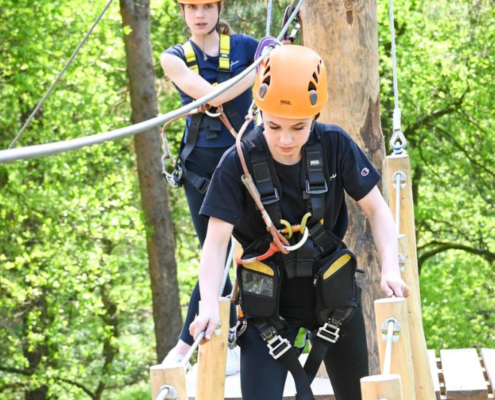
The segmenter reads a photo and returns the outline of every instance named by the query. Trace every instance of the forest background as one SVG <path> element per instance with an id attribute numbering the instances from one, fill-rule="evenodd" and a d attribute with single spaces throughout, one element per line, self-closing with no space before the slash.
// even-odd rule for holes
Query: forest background
<path id="1" fill-rule="evenodd" d="M 149 399 L 148 367 L 157 362 L 147 255 L 145 219 L 141 205 L 133 139 L 124 139 L 64 154 L 0 166 L 0 400 L 91 399 Z M 495 95 L 495 6 L 492 0 L 435 0 L 426 4 L 415 0 L 395 0 L 399 84 L 403 123 L 412 164 L 423 314 L 427 346 L 438 351 L 443 348 L 495 347 L 495 219 L 494 99 Z M 82 1 L 0 0 L 0 149 L 6 149 L 105 4 L 106 0 Z M 122 26 L 119 4 L 115 2 L 19 142 L 23 146 L 77 138 L 129 125 L 131 115 L 123 37 L 130 32 Z M 168 191 L 172 213 L 181 305 L 184 310 L 197 277 L 199 249 L 182 191 Z M 175 0 L 152 0 L 151 39 L 156 63 L 165 48 L 186 41 L 188 36 Z M 382 128 L 388 145 L 393 109 L 388 1 L 378 1 Z M 261 38 L 265 33 L 266 2 L 228 0 L 224 16 L 237 31 Z M 157 63 L 156 78 L 160 113 L 180 107 L 179 96 Z M 275 1 L 272 32 L 279 32 L 285 1 Z M 178 122 L 167 131 L 175 148 L 180 141 L 184 123 Z"/>

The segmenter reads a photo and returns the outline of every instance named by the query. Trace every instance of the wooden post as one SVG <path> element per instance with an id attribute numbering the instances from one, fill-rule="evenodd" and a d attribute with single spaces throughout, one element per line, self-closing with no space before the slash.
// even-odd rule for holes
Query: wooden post
<path id="1" fill-rule="evenodd" d="M 212 339 L 206 344 L 199 346 L 198 365 L 198 377 L 196 393 L 196 400 L 224 400 L 226 362 L 228 343 L 228 338 L 230 311 L 230 300 L 226 298 L 220 298 L 219 302 L 221 323 L 222 323 L 220 335 L 213 335 Z"/>
<path id="2" fill-rule="evenodd" d="M 398 374 L 401 376 L 402 390 L 402 398 L 405 400 L 416 400 L 413 367 L 411 349 L 409 326 L 407 307 L 407 302 L 405 298 L 388 298 L 375 301 L 376 324 L 377 328 L 378 345 L 380 357 L 380 365 L 383 367 L 385 355 L 386 342 L 382 339 L 382 324 L 391 317 L 397 320 L 400 325 L 399 339 L 392 344 L 391 374 Z"/>
<path id="3" fill-rule="evenodd" d="M 186 385 L 186 374 L 185 367 L 180 366 L 170 367 L 159 365 L 155 365 L 150 368 L 150 374 L 152 390 L 152 400 L 155 400 L 159 390 L 164 385 L 168 385 L 173 386 L 179 395 L 178 400 L 188 400 Z"/>
<path id="4" fill-rule="evenodd" d="M 373 376 L 369 376 L 361 379 L 362 400 L 402 400 L 401 381 L 400 375 L 377 375 Z"/>
<path id="5" fill-rule="evenodd" d="M 405 177 L 404 188 L 400 188 L 400 206 L 399 227 L 400 231 L 399 240 L 399 251 L 405 258 L 405 268 L 402 275 L 404 280 L 410 288 L 410 295 L 407 300 L 412 349 L 417 400 L 432 400 L 436 399 L 430 367 L 422 322 L 421 300 L 418 273 L 414 214 L 414 209 L 412 193 L 412 184 L 409 157 L 405 154 L 400 156 L 389 156 L 386 160 L 386 183 L 389 187 L 389 205 L 394 216 L 396 218 L 396 187 L 396 179 L 392 179 L 396 173 L 402 172 Z"/>
<path id="6" fill-rule="evenodd" d="M 382 170 L 385 153 L 380 121 L 379 98 L 377 5 L 375 0 L 306 0 L 301 10 L 303 44 L 317 51 L 323 57 L 328 73 L 328 85 L 329 101 L 320 118 L 321 122 L 337 124 L 346 130 L 364 151 L 377 169 Z M 377 355 L 376 334 L 373 301 L 383 296 L 380 284 L 381 270 L 368 221 L 359 206 L 353 201 L 349 201 L 349 228 L 345 240 L 349 247 L 357 255 L 358 265 L 366 271 L 366 275 L 358 280 L 363 289 L 363 310 L 367 324 L 367 335 L 371 375 L 379 372 L 379 360 Z"/>

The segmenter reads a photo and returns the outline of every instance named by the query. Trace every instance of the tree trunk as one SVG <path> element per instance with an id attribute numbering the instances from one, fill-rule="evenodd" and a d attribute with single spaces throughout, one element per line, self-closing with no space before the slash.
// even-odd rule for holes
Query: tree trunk
<path id="1" fill-rule="evenodd" d="M 329 101 L 321 116 L 322 122 L 333 123 L 344 128 L 365 152 L 377 169 L 381 172 L 385 154 L 380 122 L 379 103 L 378 48 L 377 4 L 375 0 L 366 1 L 358 0 L 307 0 L 301 11 L 304 44 L 318 52 L 324 59 L 328 72 L 328 83 Z M 365 269 L 367 275 L 358 282 L 364 290 L 363 297 L 363 309 L 367 323 L 367 335 L 370 359 L 370 374 L 379 373 L 379 360 L 376 340 L 382 340 L 376 337 L 375 320 L 373 305 L 374 300 L 383 296 L 380 286 L 380 266 L 369 223 L 356 202 L 348 200 L 350 223 L 345 241 L 357 255 L 360 268 Z"/>
<path id="2" fill-rule="evenodd" d="M 147 246 L 150 274 L 158 361 L 161 362 L 168 352 L 175 344 L 182 325 L 178 290 L 177 269 L 174 252 L 173 227 L 166 183 L 161 173 L 161 149 L 159 128 L 154 128 L 135 136 L 134 140 L 142 202 L 147 222 Z M 124 36 L 132 111 L 132 120 L 134 124 L 156 117 L 158 113 L 154 64 L 150 39 L 150 19 L 149 0 L 120 0 L 120 4 L 123 26 L 132 31 Z"/>

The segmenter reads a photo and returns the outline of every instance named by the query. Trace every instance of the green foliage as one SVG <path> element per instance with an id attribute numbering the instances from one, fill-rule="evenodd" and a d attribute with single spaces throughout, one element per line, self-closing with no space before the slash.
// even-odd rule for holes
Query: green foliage
<path id="1" fill-rule="evenodd" d="M 411 0 L 396 0 L 395 5 L 399 88 L 399 101 L 403 112 L 402 125 L 409 144 L 407 148 L 412 161 L 416 217 L 425 329 L 428 345 L 432 348 L 494 347 L 495 322 L 488 311 L 494 309 L 495 303 L 493 297 L 495 249 L 494 231 L 495 227 L 495 158 L 491 149 L 495 144 L 492 133 L 495 122 L 495 111 L 491 101 L 495 88 L 492 77 L 494 72 L 495 9 L 489 0 L 479 0 L 472 2 L 439 0 L 425 7 L 422 3 Z M 388 2 L 380 2 L 379 7 L 381 57 L 382 123 L 385 134 L 390 137 L 394 104 L 391 77 L 390 36 L 388 17 Z"/>
<path id="2" fill-rule="evenodd" d="M 155 362 L 153 325 L 144 228 L 132 140 L 125 139 L 69 153 L 0 166 L 0 399 L 23 398 L 28 391 L 46 391 L 46 399 L 149 399 L 148 366 Z M 494 292 L 494 188 L 493 123 L 494 69 L 495 10 L 489 0 L 471 2 L 439 0 L 427 7 L 413 0 L 396 0 L 398 67 L 403 126 L 413 164 L 424 320 L 429 348 L 495 347 Z M 106 2 L 0 0 L 0 147 L 6 149 Z M 19 142 L 22 146 L 76 138 L 129 125 L 130 115 L 121 15 L 115 2 Z M 173 44 L 185 42 L 188 36 L 175 0 L 152 1 L 151 23 L 160 107 L 162 113 L 181 106 L 177 92 L 158 65 L 161 52 Z M 182 190 L 170 191 L 174 223 L 182 305 L 186 306 L 197 275 L 199 249 Z M 389 137 L 393 105 L 387 1 L 379 3 L 379 29 L 383 130 Z M 265 34 L 266 10 L 264 1 L 227 1 L 224 16 L 236 31 L 262 38 Z M 175 154 L 185 125 L 177 121 L 166 133 Z M 279 31 L 286 1 L 274 1 L 272 35 Z"/>

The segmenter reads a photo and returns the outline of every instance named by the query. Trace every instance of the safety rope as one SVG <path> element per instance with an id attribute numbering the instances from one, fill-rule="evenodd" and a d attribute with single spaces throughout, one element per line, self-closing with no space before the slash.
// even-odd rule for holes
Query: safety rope
<path id="1" fill-rule="evenodd" d="M 277 230 L 263 204 L 258 190 L 255 185 L 251 176 L 245 160 L 241 145 L 242 137 L 250 122 L 254 120 L 255 109 L 254 102 L 249 111 L 245 122 L 239 131 L 236 140 L 236 146 L 238 155 L 240 159 L 244 174 L 241 179 L 254 201 L 261 214 L 269 232 L 272 236 L 273 240 L 268 251 L 263 255 L 244 260 L 236 257 L 235 261 L 239 264 L 243 265 L 267 259 L 277 252 L 281 252 L 284 254 L 288 254 L 290 250 L 287 250 L 289 243 L 285 237 Z"/>
<path id="2" fill-rule="evenodd" d="M 267 12 L 266 27 L 266 35 L 264 36 L 270 36 L 270 31 L 272 15 L 272 0 L 268 0 Z"/>
<path id="3" fill-rule="evenodd" d="M 8 148 L 11 149 L 16 143 L 22 134 L 30 123 L 52 91 L 74 59 L 83 45 L 84 45 L 87 40 L 96 26 L 102 18 L 105 13 L 110 6 L 113 0 L 109 0 L 109 1 L 103 10 L 97 18 L 83 39 L 80 43 L 76 48 L 74 52 L 58 75 L 48 90 L 33 111 L 25 123 Z"/>
<path id="4" fill-rule="evenodd" d="M 394 23 L 393 0 L 389 0 L 390 23 L 391 39 L 391 46 L 393 69 L 393 79 L 394 101 L 393 126 L 393 133 L 390 141 L 390 145 L 394 151 L 394 155 L 399 155 L 405 152 L 407 142 L 401 128 L 401 111 L 399 107 L 398 87 L 397 74 L 396 55 L 395 40 Z"/>

